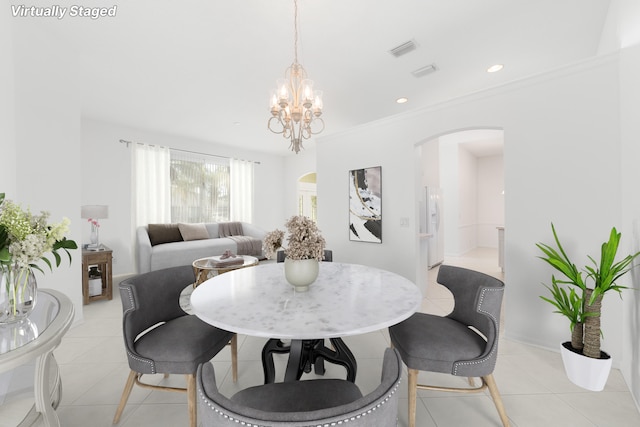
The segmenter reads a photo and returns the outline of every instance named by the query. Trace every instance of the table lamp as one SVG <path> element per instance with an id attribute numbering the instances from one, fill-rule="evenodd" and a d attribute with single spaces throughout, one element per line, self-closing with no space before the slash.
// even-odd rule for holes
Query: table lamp
<path id="1" fill-rule="evenodd" d="M 98 220 L 108 218 L 108 206 L 104 205 L 85 205 L 81 207 L 81 218 L 88 220 L 91 224 L 90 244 L 87 245 L 87 249 L 92 250 L 97 250 L 100 248 L 99 237 L 99 229 L 100 225 Z"/>

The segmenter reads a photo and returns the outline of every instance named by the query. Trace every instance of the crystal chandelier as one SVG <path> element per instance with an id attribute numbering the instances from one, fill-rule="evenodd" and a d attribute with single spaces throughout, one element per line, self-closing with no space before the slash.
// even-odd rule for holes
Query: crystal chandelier
<path id="1" fill-rule="evenodd" d="M 297 25 L 298 15 L 297 0 L 294 0 L 294 63 L 285 71 L 285 78 L 277 80 L 277 89 L 272 92 L 270 106 L 271 116 L 268 122 L 268 130 L 278 134 L 282 134 L 284 138 L 291 140 L 290 147 L 297 155 L 302 147 L 302 139 L 308 139 L 313 135 L 320 133 L 324 130 L 324 122 L 321 117 L 323 105 L 322 100 L 322 91 L 313 91 L 313 81 L 307 78 L 307 74 L 302 65 L 298 63 L 298 29 Z"/>

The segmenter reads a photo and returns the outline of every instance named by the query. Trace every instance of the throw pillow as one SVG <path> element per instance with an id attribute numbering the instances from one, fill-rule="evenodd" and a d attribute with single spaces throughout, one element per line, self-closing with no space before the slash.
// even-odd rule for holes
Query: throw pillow
<path id="1" fill-rule="evenodd" d="M 182 241 L 183 239 L 177 224 L 148 224 L 148 233 L 151 244 L 153 246 L 164 243 L 166 243 Z"/>
<path id="2" fill-rule="evenodd" d="M 194 240 L 209 239 L 209 235 L 204 223 L 192 224 L 179 223 L 178 227 L 182 236 L 183 240 L 187 241 Z"/>

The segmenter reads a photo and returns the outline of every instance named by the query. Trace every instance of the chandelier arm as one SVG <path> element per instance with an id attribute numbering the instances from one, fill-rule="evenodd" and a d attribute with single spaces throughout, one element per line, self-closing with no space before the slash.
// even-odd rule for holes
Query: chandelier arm
<path id="1" fill-rule="evenodd" d="M 268 129 L 272 132 L 277 134 L 281 134 L 283 133 L 285 129 L 282 122 L 280 121 L 278 117 L 272 116 L 268 121 Z M 282 130 L 274 130 L 272 127 L 272 121 L 273 121 L 275 120 L 277 124 L 279 124 L 282 128 Z"/>
<path id="2" fill-rule="evenodd" d="M 322 125 L 320 129 L 315 131 L 314 132 L 311 128 L 311 125 L 309 126 L 310 132 L 313 135 L 321 133 L 324 130 L 325 126 L 324 120 L 320 117 L 317 117 L 312 120 L 311 124 L 320 122 L 319 123 Z"/>
<path id="3" fill-rule="evenodd" d="M 283 137 L 287 139 L 292 138 L 293 132 L 291 125 L 286 127 L 285 126 L 282 133 Z"/>

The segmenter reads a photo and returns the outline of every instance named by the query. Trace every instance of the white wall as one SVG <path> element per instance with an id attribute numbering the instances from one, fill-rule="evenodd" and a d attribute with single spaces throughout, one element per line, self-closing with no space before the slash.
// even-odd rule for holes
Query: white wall
<path id="1" fill-rule="evenodd" d="M 478 172 L 477 177 L 478 190 L 477 223 L 477 243 L 478 247 L 498 248 L 498 233 L 496 227 L 504 225 L 504 196 L 502 192 L 504 188 L 504 159 L 503 155 L 482 157 L 477 159 Z"/>
<path id="2" fill-rule="evenodd" d="M 640 251 L 640 197 L 638 187 L 640 180 L 640 145 L 639 141 L 640 129 L 640 83 L 638 77 L 640 73 L 640 43 L 632 47 L 622 50 L 621 54 L 620 95 L 622 157 L 621 180 L 623 203 L 621 208 L 622 216 L 622 230 L 623 236 L 633 236 L 633 240 L 626 238 L 622 249 L 628 253 Z M 636 267 L 632 275 L 633 281 L 625 280 L 626 284 L 634 286 L 635 291 L 626 291 L 624 297 L 623 325 L 628 325 L 622 329 L 623 345 L 623 373 L 636 400 L 638 407 L 640 407 L 640 291 L 640 268 Z"/>
<path id="3" fill-rule="evenodd" d="M 82 118 L 82 204 L 105 204 L 109 206 L 109 218 L 101 221 L 100 238 L 102 243 L 114 250 L 114 275 L 135 273 L 134 233 L 132 220 L 131 153 L 132 149 L 119 142 L 120 139 L 164 146 L 216 155 L 240 158 L 260 162 L 255 165 L 255 172 L 254 224 L 266 230 L 272 229 L 283 224 L 284 193 L 280 185 L 284 180 L 284 162 L 283 157 L 237 149 L 233 147 L 173 135 L 141 130 L 88 118 Z M 83 242 L 88 242 L 89 236 L 88 224 L 82 223 Z"/>
<path id="4" fill-rule="evenodd" d="M 7 197 L 11 198 L 15 197 L 16 187 L 16 144 L 15 135 L 14 74 L 13 45 L 13 39 L 11 21 L 8 13 L 0 13 L 0 57 L 3 58 L 3 64 L 0 68 L 0 84 L 2 88 L 0 99 L 0 151 L 2 154 L 2 165 L 0 168 L 0 193 L 6 193 Z"/>
<path id="5" fill-rule="evenodd" d="M 15 201 L 35 212 L 46 210 L 51 213 L 51 221 L 59 222 L 65 216 L 71 220 L 71 229 L 67 237 L 80 241 L 80 102 L 75 83 L 75 66 L 72 55 L 62 46 L 53 42 L 38 26 L 35 20 L 13 20 L 13 49 L 15 92 L 14 111 L 16 159 L 15 176 Z M 74 251 L 72 266 L 64 258 L 61 266 L 52 272 L 36 275 L 39 287 L 56 289 L 69 296 L 76 308 L 76 320 L 82 319 L 81 272 L 81 251 Z M 42 49 L 29 49 L 36 42 Z M 63 68 L 53 65 L 67 63 Z"/>
<path id="6" fill-rule="evenodd" d="M 324 202 L 320 205 L 320 226 L 347 253 L 350 261 L 387 268 L 414 279 L 417 239 L 415 196 L 413 189 L 421 180 L 410 170 L 415 143 L 457 130 L 488 127 L 504 129 L 505 151 L 506 271 L 507 335 L 512 338 L 555 349 L 559 342 L 567 339 L 568 326 L 539 296 L 544 290 L 540 283 L 550 279 L 551 270 L 537 260 L 536 242 L 550 240 L 550 221 L 555 223 L 571 255 L 580 263 L 587 263 L 586 254 L 596 252 L 611 227 L 621 223 L 620 159 L 621 155 L 618 113 L 618 57 L 614 55 L 577 64 L 543 75 L 359 128 L 346 133 L 325 138 L 318 145 L 318 193 Z M 346 191 L 343 177 L 348 169 L 381 164 L 383 173 L 383 245 L 349 243 L 346 231 Z M 619 361 L 622 349 L 621 306 L 618 298 L 609 298 L 604 305 L 605 347 Z M 400 216 L 409 216 L 411 227 L 404 229 L 397 225 Z M 560 181 L 563 191 L 553 191 Z"/>
<path id="7" fill-rule="evenodd" d="M 477 217 L 478 195 L 478 165 L 477 158 L 464 148 L 460 146 L 458 148 L 458 161 L 459 183 L 458 192 L 457 196 L 459 205 L 459 215 L 457 223 L 458 227 L 459 237 L 457 248 L 458 251 L 457 255 L 461 255 L 477 247 Z"/>
<path id="8" fill-rule="evenodd" d="M 439 188 L 441 187 L 440 178 L 440 164 L 439 141 L 437 138 L 432 140 L 428 141 L 421 145 L 421 166 L 422 178 L 421 183 L 423 187 L 430 187 Z"/>
<path id="9" fill-rule="evenodd" d="M 460 185 L 460 160 L 458 140 L 455 135 L 445 135 L 438 138 L 439 143 L 440 163 L 440 181 L 442 189 L 442 209 L 443 225 L 445 244 L 445 256 L 457 256 L 463 253 L 460 244 L 461 239 L 459 226 L 461 214 L 460 197 L 459 191 Z"/>
<path id="10" fill-rule="evenodd" d="M 401 128 L 391 121 L 380 124 L 360 127 L 339 135 L 328 136 L 320 139 L 317 145 L 318 223 L 323 235 L 341 261 L 370 265 L 397 272 L 409 278 L 414 278 L 416 274 L 416 262 L 417 212 L 418 206 L 414 203 L 416 184 L 414 176 L 414 145 L 403 143 L 412 138 Z M 349 170 L 381 166 L 382 186 L 382 244 L 349 241 L 349 211 L 348 174 Z M 410 219 L 409 227 L 400 227 L 400 221 L 402 217 Z"/>

